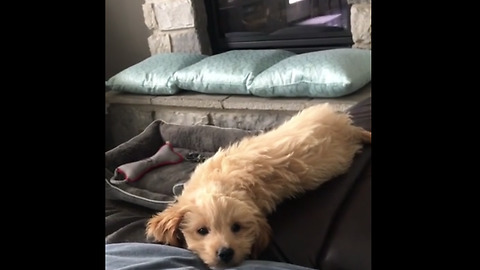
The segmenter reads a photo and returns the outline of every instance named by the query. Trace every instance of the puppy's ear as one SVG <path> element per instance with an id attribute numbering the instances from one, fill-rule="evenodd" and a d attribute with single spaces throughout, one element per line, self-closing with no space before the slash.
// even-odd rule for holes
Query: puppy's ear
<path id="1" fill-rule="evenodd" d="M 157 242 L 169 245 L 181 247 L 183 244 L 183 238 L 181 233 L 179 229 L 179 226 L 182 220 L 183 216 L 186 212 L 186 208 L 180 207 L 176 204 L 170 206 L 163 211 L 157 214 L 150 218 L 147 224 L 146 230 L 146 234 L 148 238 L 153 238 Z"/>
<path id="2" fill-rule="evenodd" d="M 257 259 L 260 254 L 268 245 L 270 241 L 271 237 L 271 228 L 266 218 L 265 217 L 261 217 L 257 219 L 257 237 L 255 242 L 252 247 L 251 256 L 252 259 Z"/>

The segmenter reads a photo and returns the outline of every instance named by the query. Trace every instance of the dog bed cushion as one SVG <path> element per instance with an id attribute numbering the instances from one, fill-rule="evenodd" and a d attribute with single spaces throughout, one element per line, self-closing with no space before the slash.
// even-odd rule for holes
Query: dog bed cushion
<path id="1" fill-rule="evenodd" d="M 168 204 L 174 200 L 175 189 L 188 180 L 191 173 L 202 159 L 210 157 L 218 148 L 223 147 L 245 136 L 258 133 L 258 131 L 248 131 L 239 129 L 225 128 L 204 125 L 194 126 L 185 126 L 165 123 L 161 120 L 155 120 L 143 132 L 129 141 L 116 147 L 105 154 L 106 162 L 106 194 L 108 198 L 118 199 L 156 210 L 163 210 Z M 133 172 L 132 181 L 118 181 L 126 178 L 120 172 L 126 169 Z M 154 166 L 147 168 L 141 164 L 153 157 L 157 157 Z M 140 164 L 140 172 L 135 169 L 130 168 L 132 164 Z M 169 147 L 164 148 L 165 142 L 169 142 Z M 172 151 L 159 151 L 159 149 L 170 150 Z M 181 161 L 177 155 L 181 156 Z"/>

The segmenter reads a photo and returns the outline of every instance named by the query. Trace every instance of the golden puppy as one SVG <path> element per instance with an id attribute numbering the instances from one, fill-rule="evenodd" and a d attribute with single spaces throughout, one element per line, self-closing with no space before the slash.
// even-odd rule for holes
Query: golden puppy
<path id="1" fill-rule="evenodd" d="M 270 238 L 270 227 L 266 220 L 267 215 L 273 212 L 278 204 L 283 200 L 317 188 L 323 183 L 346 172 L 350 166 L 355 155 L 362 147 L 362 142 L 370 142 L 371 133 L 353 125 L 349 114 L 337 112 L 328 104 L 308 107 L 277 128 L 259 135 L 245 138 L 225 149 L 221 149 L 213 156 L 197 166 L 176 202 L 150 219 L 147 225 L 146 234 L 158 242 L 175 246 L 185 247 L 197 254 L 211 268 L 237 265 L 247 258 L 255 258 L 268 245 Z"/>

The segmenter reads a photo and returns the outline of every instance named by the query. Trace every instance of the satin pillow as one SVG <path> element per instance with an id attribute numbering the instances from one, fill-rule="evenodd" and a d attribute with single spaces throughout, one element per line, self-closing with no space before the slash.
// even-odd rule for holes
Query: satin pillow
<path id="1" fill-rule="evenodd" d="M 173 78 L 173 74 L 180 69 L 184 68 L 201 60 L 207 57 L 206 55 L 193 53 L 161 53 L 149 57 L 138 63 L 123 70 L 106 81 L 106 87 L 111 90 L 117 91 L 128 92 L 138 94 L 161 95 L 171 95 L 180 91 Z"/>
<path id="2" fill-rule="evenodd" d="M 270 67 L 255 77 L 253 81 L 247 88 L 253 95 L 265 97 L 303 97 L 332 98 L 347 95 L 354 92 L 370 82 L 371 78 L 371 50 L 351 48 L 340 48 L 306 53 L 293 56 L 283 60 Z"/>
<path id="3" fill-rule="evenodd" d="M 211 56 L 202 60 L 175 73 L 176 84 L 183 89 L 212 94 L 236 94 L 249 95 L 250 93 L 247 89 L 248 85 L 252 83 L 253 79 L 260 73 L 269 67 L 288 57 L 295 54 L 286 50 L 274 49 L 266 49 L 264 50 L 233 50 Z"/>

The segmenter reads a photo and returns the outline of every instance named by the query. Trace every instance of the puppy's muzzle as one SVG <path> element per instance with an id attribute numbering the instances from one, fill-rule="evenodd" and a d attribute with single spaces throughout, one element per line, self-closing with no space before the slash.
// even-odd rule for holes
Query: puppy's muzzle
<path id="1" fill-rule="evenodd" d="M 229 263 L 232 259 L 234 255 L 234 250 L 230 248 L 227 248 L 223 247 L 218 250 L 217 255 L 222 262 L 225 263 Z"/>

